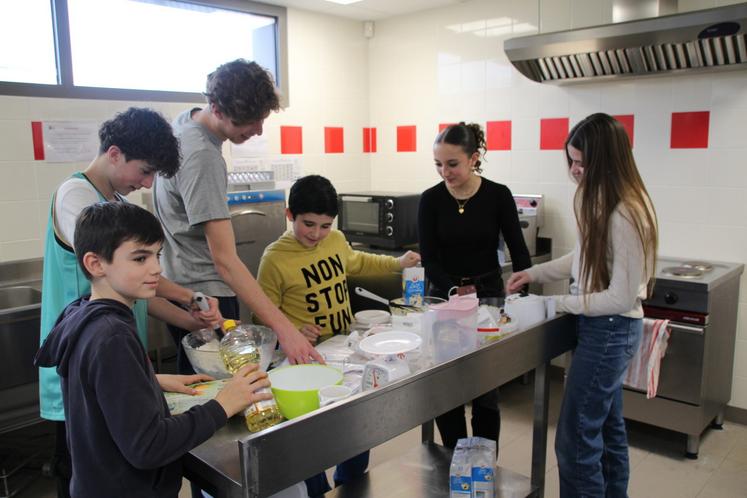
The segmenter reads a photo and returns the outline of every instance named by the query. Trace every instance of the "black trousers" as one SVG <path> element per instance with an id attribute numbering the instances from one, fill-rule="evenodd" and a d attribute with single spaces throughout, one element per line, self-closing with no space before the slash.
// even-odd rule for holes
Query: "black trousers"
<path id="1" fill-rule="evenodd" d="M 472 413 L 471 424 L 473 436 L 482 437 L 493 440 L 498 444 L 501 423 L 498 402 L 499 395 L 497 388 L 472 400 Z M 451 277 L 454 286 L 475 285 L 481 304 L 500 305 L 505 294 L 503 287 L 503 283 L 499 270 L 475 277 Z M 458 439 L 467 437 L 467 430 L 464 406 L 459 406 L 437 417 L 436 422 L 444 447 L 455 448 Z M 429 290 L 429 295 L 440 297 L 447 299 L 448 289 L 440 289 L 432 285 Z"/>
<path id="2" fill-rule="evenodd" d="M 54 421 L 55 429 L 55 445 L 52 464 L 53 468 L 52 470 L 55 477 L 58 498 L 70 498 L 70 488 L 72 473 L 72 466 L 71 457 L 66 438 L 66 425 L 64 421 Z"/>
<path id="3" fill-rule="evenodd" d="M 498 390 L 497 388 L 476 398 L 472 402 L 472 413 L 471 424 L 473 436 L 494 440 L 498 444 L 501 422 L 498 404 Z M 464 406 L 459 406 L 441 415 L 436 417 L 436 423 L 444 446 L 453 449 L 456 445 L 458 439 L 467 437 L 467 431 Z"/>

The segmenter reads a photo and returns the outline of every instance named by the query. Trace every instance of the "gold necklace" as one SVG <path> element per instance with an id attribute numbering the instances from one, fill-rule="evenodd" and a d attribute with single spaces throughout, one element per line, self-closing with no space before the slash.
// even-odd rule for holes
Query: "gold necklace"
<path id="1" fill-rule="evenodd" d="M 464 209 L 467 202 L 472 198 L 470 197 L 468 198 L 463 200 L 455 199 L 456 202 L 458 206 L 458 212 L 460 215 L 464 213 Z"/>
<path id="2" fill-rule="evenodd" d="M 467 194 L 466 198 L 461 200 L 456 198 L 456 197 L 453 193 L 452 196 L 455 200 L 458 206 L 458 212 L 460 215 L 464 213 L 465 207 L 469 201 L 477 192 L 479 190 L 480 184 L 478 183 L 477 189 L 476 189 L 468 195 Z"/>

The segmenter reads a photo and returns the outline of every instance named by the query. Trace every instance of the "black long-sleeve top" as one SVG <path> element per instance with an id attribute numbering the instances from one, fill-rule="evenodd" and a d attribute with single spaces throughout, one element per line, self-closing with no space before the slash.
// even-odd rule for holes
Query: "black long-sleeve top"
<path id="1" fill-rule="evenodd" d="M 483 275 L 499 268 L 498 254 L 499 240 L 501 232 L 511 254 L 513 271 L 521 271 L 531 266 L 531 259 L 521 229 L 516 206 L 510 188 L 489 180 L 483 177 L 479 189 L 464 205 L 464 212 L 460 215 L 457 203 L 442 182 L 427 190 L 421 196 L 418 215 L 419 245 L 426 276 L 433 285 L 445 291 L 455 284 L 453 277 L 471 277 Z"/>

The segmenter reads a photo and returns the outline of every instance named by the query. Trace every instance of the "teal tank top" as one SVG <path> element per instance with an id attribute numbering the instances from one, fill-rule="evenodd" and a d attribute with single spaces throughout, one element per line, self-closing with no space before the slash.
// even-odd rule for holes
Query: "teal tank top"
<path id="1" fill-rule="evenodd" d="M 47 225 L 43 265 L 41 319 L 40 324 L 40 345 L 46 339 L 63 310 L 73 301 L 91 292 L 90 284 L 79 267 L 74 251 L 56 235 L 54 223 L 55 194 L 52 198 Z M 39 397 L 41 418 L 60 422 L 65 420 L 60 379 L 56 372 L 56 368 L 39 368 Z M 133 310 L 136 320 L 139 338 L 147 350 L 147 330 L 148 326 L 147 301 L 137 300 Z M 90 182 L 81 172 L 72 174 L 73 178 L 83 179 Z M 106 202 L 106 198 L 97 190 L 100 202 Z M 119 200 L 126 202 L 123 197 Z"/>

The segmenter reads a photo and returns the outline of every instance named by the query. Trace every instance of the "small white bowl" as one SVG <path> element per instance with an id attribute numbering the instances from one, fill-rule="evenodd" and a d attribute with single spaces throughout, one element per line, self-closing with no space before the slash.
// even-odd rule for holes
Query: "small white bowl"
<path id="1" fill-rule="evenodd" d="M 391 319 L 391 315 L 388 311 L 372 309 L 374 310 L 364 310 L 357 312 L 354 316 L 357 323 L 365 326 L 369 326 L 389 323 Z"/>

